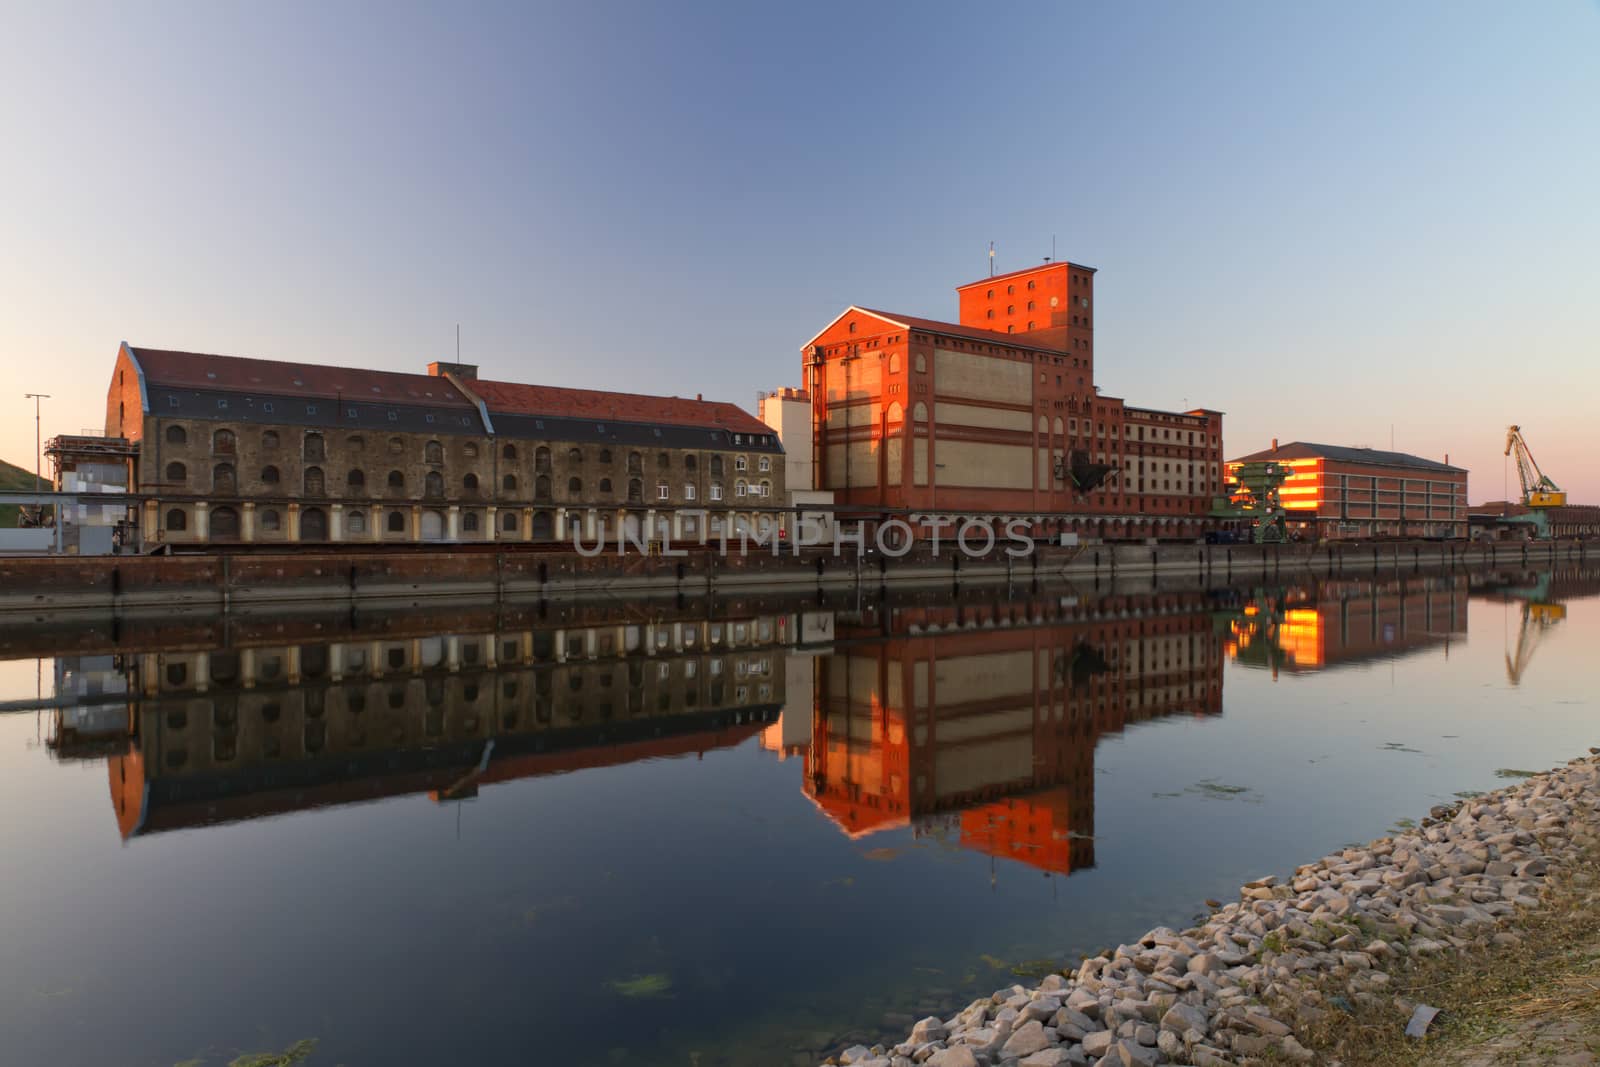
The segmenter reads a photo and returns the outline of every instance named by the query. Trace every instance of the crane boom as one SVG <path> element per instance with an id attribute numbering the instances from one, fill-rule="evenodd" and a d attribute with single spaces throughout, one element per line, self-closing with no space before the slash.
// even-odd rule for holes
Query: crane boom
<path id="1" fill-rule="evenodd" d="M 1517 424 L 1508 427 L 1504 455 L 1509 456 L 1515 455 L 1522 492 L 1522 501 L 1527 507 L 1538 508 L 1565 506 L 1566 494 L 1539 468 Z"/>

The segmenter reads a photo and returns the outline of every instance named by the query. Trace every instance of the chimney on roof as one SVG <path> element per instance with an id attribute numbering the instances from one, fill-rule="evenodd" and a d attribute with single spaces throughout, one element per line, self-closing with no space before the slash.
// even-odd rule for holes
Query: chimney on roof
<path id="1" fill-rule="evenodd" d="M 478 376 L 478 366 L 474 364 L 468 364 L 456 362 L 435 361 L 428 363 L 428 375 L 435 377 L 442 377 L 448 373 L 464 379 L 476 380 Z"/>
<path id="2" fill-rule="evenodd" d="M 1273 437 L 1271 443 L 1271 448 L 1276 451 L 1279 447 L 1279 438 Z"/>
<path id="3" fill-rule="evenodd" d="M 696 402 L 703 402 L 703 394 L 697 392 L 696 397 Z"/>

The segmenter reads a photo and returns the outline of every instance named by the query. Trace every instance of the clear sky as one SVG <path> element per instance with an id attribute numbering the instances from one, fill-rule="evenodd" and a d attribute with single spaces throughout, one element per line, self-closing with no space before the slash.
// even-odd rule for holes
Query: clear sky
<path id="1" fill-rule="evenodd" d="M 0 457 L 32 466 L 32 391 L 47 392 L 45 435 L 99 426 L 117 343 L 403 369 L 452 354 L 459 321 L 463 356 L 494 377 L 731 399 L 753 407 L 755 390 L 799 383 L 799 346 L 850 302 L 953 319 L 955 285 L 986 274 L 989 240 L 1004 271 L 1057 255 L 1098 268 L 1097 365 L 1103 391 L 1148 406 L 1223 408 L 1230 456 L 1293 439 L 1388 446 L 1470 466 L 1473 501 L 1502 496 L 1504 424 L 1520 422 L 1546 470 L 1583 502 L 1600 503 L 1600 6 L 1593 0 L 1522 3 L 685 3 L 9 5 L 0 24 Z"/>

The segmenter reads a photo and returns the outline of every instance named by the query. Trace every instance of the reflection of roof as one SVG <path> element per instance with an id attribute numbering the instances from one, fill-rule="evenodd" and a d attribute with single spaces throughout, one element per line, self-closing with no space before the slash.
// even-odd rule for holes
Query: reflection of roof
<path id="1" fill-rule="evenodd" d="M 470 407 L 472 403 L 446 379 L 428 375 L 143 348 L 130 347 L 150 386 L 232 391 L 397 403 Z"/>
<path id="2" fill-rule="evenodd" d="M 1234 463 L 1278 460 L 1322 458 L 1345 463 L 1466 473 L 1465 469 L 1409 454 L 1358 447 L 1342 446 L 1303 442 L 1292 442 L 1276 448 L 1260 451 L 1229 461 Z"/>
<path id="3" fill-rule="evenodd" d="M 563 738 L 542 733 L 496 737 L 487 766 L 480 766 L 487 740 L 464 741 L 438 748 L 339 755 L 245 767 L 228 773 L 165 774 L 146 780 L 141 752 L 108 760 L 113 802 L 124 839 L 164 831 L 262 818 L 329 806 L 343 806 L 410 794 L 456 795 L 475 786 L 661 758 L 678 757 L 736 746 L 758 733 L 778 713 L 776 708 L 758 706 L 739 709 L 751 720 L 738 726 L 713 726 L 723 714 L 647 718 L 634 725 L 641 731 L 684 731 L 601 745 L 581 744 L 544 752 L 519 752 L 518 748 L 562 744 Z"/>
<path id="4" fill-rule="evenodd" d="M 573 417 L 726 429 L 732 432 L 767 434 L 775 431 L 733 403 L 563 387 L 479 380 L 472 380 L 467 386 L 495 413 Z"/>

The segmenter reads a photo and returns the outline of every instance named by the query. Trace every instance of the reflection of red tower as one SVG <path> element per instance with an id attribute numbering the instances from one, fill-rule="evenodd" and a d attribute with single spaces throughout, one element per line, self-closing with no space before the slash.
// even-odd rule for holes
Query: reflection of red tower
<path id="1" fill-rule="evenodd" d="M 1217 714 L 1221 707 L 1221 648 L 1196 597 L 1122 598 L 1089 610 L 1048 598 L 986 605 L 948 604 L 894 608 L 888 629 L 919 634 L 852 648 L 818 661 L 813 736 L 803 789 L 842 830 L 855 837 L 940 812 L 958 812 L 962 846 L 1064 874 L 1093 863 L 1094 749 L 1100 733 L 1122 730 L 1126 723 L 1176 713 Z"/>

